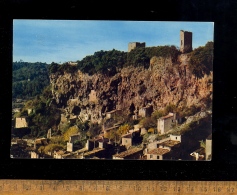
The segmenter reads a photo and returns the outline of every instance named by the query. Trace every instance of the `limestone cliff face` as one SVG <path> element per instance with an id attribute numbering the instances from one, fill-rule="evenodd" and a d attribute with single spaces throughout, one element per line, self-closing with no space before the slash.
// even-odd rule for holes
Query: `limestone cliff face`
<path id="1" fill-rule="evenodd" d="M 212 73 L 200 79 L 195 78 L 188 69 L 189 59 L 188 54 L 183 54 L 178 57 L 178 62 L 172 62 L 171 58 L 153 57 L 150 61 L 150 67 L 147 69 L 132 66 L 124 68 L 114 76 L 108 76 L 101 74 L 95 74 L 90 76 L 79 71 L 72 74 L 64 73 L 66 74 L 61 75 L 57 73 L 50 75 L 50 79 L 52 87 L 52 92 L 58 106 L 59 107 L 65 110 L 65 116 L 70 117 L 70 114 L 79 115 L 83 121 L 89 118 L 93 121 L 100 121 L 102 114 L 115 109 L 121 109 L 127 112 L 132 104 L 138 109 L 148 104 L 152 105 L 154 110 L 163 108 L 169 104 L 174 104 L 180 107 L 188 107 L 192 105 L 197 105 L 205 108 L 204 99 L 212 97 Z"/>

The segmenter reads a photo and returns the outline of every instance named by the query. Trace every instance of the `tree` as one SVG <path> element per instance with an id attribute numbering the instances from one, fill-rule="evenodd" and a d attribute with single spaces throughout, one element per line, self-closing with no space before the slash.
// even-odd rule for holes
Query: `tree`
<path id="1" fill-rule="evenodd" d="M 45 146 L 44 151 L 44 153 L 52 152 L 56 150 L 60 150 L 64 149 L 64 146 L 59 144 L 47 144 L 49 145 Z"/>
<path id="2" fill-rule="evenodd" d="M 163 110 L 157 110 L 153 112 L 151 116 L 154 120 L 156 120 L 165 115 L 165 111 Z"/>
<path id="3" fill-rule="evenodd" d="M 108 140 L 113 140 L 117 143 L 119 143 L 120 137 L 117 131 L 115 130 L 109 130 L 111 131 L 107 133 L 105 137 L 106 138 L 110 139 Z"/>
<path id="4" fill-rule="evenodd" d="M 155 131 L 154 128 L 149 128 L 148 131 L 148 133 L 150 133 L 154 134 Z"/>
<path id="5" fill-rule="evenodd" d="M 87 136 L 91 138 L 94 137 L 99 134 L 100 130 L 101 130 L 101 126 L 97 123 L 92 123 L 89 125 L 89 129 L 87 133 Z"/>
<path id="6" fill-rule="evenodd" d="M 170 104 L 166 106 L 164 110 L 165 115 L 166 115 L 170 112 L 176 112 L 177 109 L 175 105 L 174 104 Z"/>
<path id="7" fill-rule="evenodd" d="M 52 62 L 49 67 L 49 71 L 51 75 L 52 74 L 57 72 L 59 68 L 59 64 Z"/>
<path id="8" fill-rule="evenodd" d="M 120 135 L 124 135 L 125 134 L 131 129 L 133 128 L 128 124 L 123 124 L 125 125 L 120 126 L 118 130 L 118 134 Z"/>
<path id="9" fill-rule="evenodd" d="M 213 57 L 214 43 L 212 42 L 207 42 L 207 44 L 203 47 L 199 47 L 196 49 L 191 53 L 190 62 L 190 69 L 194 75 L 198 78 L 200 78 L 204 76 L 204 74 L 209 74 L 211 70 L 212 72 L 213 70 Z"/>
<path id="10" fill-rule="evenodd" d="M 69 141 L 70 136 L 78 133 L 79 131 L 78 127 L 76 125 L 71 127 L 63 134 L 63 137 L 64 141 Z"/>
<path id="11" fill-rule="evenodd" d="M 143 118 L 139 123 L 141 125 L 145 128 L 147 129 L 151 128 L 155 128 L 157 125 L 157 123 L 155 119 L 151 117 L 145 117 L 147 118 Z"/>

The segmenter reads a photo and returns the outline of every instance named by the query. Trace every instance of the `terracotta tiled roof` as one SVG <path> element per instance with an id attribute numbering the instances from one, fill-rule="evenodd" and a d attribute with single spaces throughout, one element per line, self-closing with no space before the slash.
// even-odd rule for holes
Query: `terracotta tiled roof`
<path id="1" fill-rule="evenodd" d="M 171 150 L 161 148 L 158 148 L 154 149 L 150 151 L 149 150 L 147 154 L 152 154 L 163 155 L 169 152 Z"/>
<path id="2" fill-rule="evenodd" d="M 113 155 L 115 157 L 123 158 L 132 154 L 142 151 L 142 148 L 132 148 L 134 149 L 130 149 L 120 153 Z"/>
<path id="3" fill-rule="evenodd" d="M 97 153 L 98 152 L 105 150 L 104 148 L 95 148 L 92 150 L 84 153 L 84 156 L 86 156 Z"/>
<path id="4" fill-rule="evenodd" d="M 162 145 L 169 147 L 172 147 L 180 143 L 180 141 L 169 140 L 161 143 L 159 144 Z"/>

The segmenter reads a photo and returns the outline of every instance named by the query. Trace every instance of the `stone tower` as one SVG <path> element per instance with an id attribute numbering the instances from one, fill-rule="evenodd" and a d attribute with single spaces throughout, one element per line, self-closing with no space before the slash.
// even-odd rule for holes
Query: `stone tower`
<path id="1" fill-rule="evenodd" d="M 185 31 L 181 30 L 180 33 L 180 51 L 183 53 L 187 53 L 192 51 L 192 32 Z"/>
<path id="2" fill-rule="evenodd" d="M 138 42 L 130 42 L 128 45 L 128 52 L 129 52 L 133 49 L 139 47 L 144 47 L 145 49 L 145 42 L 140 43 Z"/>

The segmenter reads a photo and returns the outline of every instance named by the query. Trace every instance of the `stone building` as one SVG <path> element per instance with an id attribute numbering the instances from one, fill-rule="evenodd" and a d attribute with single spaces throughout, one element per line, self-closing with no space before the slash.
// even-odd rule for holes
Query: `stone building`
<path id="1" fill-rule="evenodd" d="M 122 145 L 126 147 L 127 148 L 128 148 L 140 141 L 139 139 L 140 135 L 140 131 L 141 133 L 140 129 L 136 129 L 138 130 L 129 130 L 129 133 L 125 134 L 126 135 L 121 136 L 122 140 Z"/>
<path id="2" fill-rule="evenodd" d="M 164 134 L 169 131 L 172 127 L 172 125 L 175 125 L 177 121 L 176 120 L 176 114 L 174 113 L 169 113 L 169 114 L 158 119 L 157 125 L 157 129 L 158 133 L 163 134 Z"/>
<path id="3" fill-rule="evenodd" d="M 148 105 L 145 107 L 140 108 L 138 112 L 138 116 L 143 117 L 147 117 L 151 116 L 151 115 L 153 111 L 153 106 L 152 105 Z"/>
<path id="4" fill-rule="evenodd" d="M 136 47 L 141 47 L 145 48 L 145 42 L 139 43 L 141 42 L 130 42 L 128 45 L 128 52 L 129 52 L 133 49 L 138 48 Z"/>
<path id="5" fill-rule="evenodd" d="M 206 143 L 205 152 L 206 160 L 211 160 L 212 152 L 212 135 L 209 135 L 206 139 Z"/>
<path id="6" fill-rule="evenodd" d="M 170 135 L 169 137 L 158 141 L 153 142 L 147 145 L 147 147 L 144 151 L 147 157 L 147 160 L 164 160 L 179 159 L 180 155 L 180 151 L 179 151 L 181 140 L 181 135 Z"/>
<path id="7" fill-rule="evenodd" d="M 69 138 L 69 142 L 67 142 L 67 151 L 69 152 L 73 152 L 74 151 L 76 147 L 75 148 L 75 143 L 74 142 L 81 140 L 81 135 L 79 134 L 73 134 L 75 135 L 71 135 Z"/>
<path id="8" fill-rule="evenodd" d="M 118 109 L 114 110 L 104 113 L 106 114 L 106 118 L 108 119 L 113 118 L 117 116 L 120 116 L 122 114 L 122 110 L 116 110 Z"/>
<path id="9" fill-rule="evenodd" d="M 183 53 L 187 53 L 192 51 L 192 32 L 185 31 L 181 30 L 180 33 L 180 51 Z"/>
<path id="10" fill-rule="evenodd" d="M 95 90 L 91 90 L 90 94 L 89 95 L 89 102 L 97 102 L 98 100 L 97 101 L 96 91 Z"/>
<path id="11" fill-rule="evenodd" d="M 15 128 L 24 128 L 28 127 L 27 120 L 26 122 L 26 118 L 22 117 L 18 117 L 14 120 L 16 120 L 15 123 Z"/>

